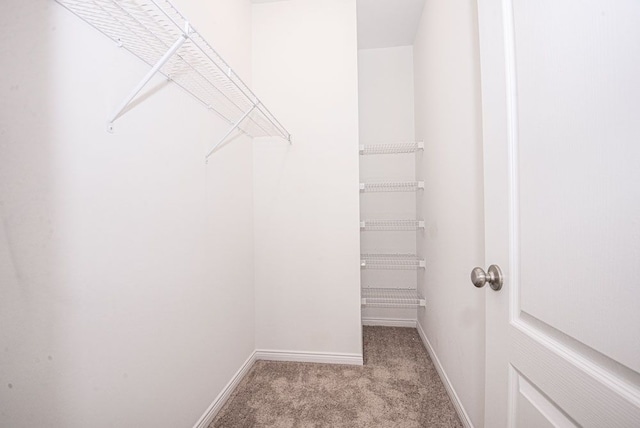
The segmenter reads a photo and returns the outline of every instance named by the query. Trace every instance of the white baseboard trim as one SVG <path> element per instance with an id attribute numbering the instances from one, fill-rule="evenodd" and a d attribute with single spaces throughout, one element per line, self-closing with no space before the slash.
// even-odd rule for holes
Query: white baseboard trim
<path id="1" fill-rule="evenodd" d="M 256 351 L 254 351 L 247 359 L 220 393 L 209 406 L 205 412 L 195 424 L 193 428 L 207 428 L 213 420 L 219 411 L 224 405 L 240 382 L 248 372 L 255 362 L 256 360 Z"/>
<path id="2" fill-rule="evenodd" d="M 363 365 L 363 354 L 342 354 L 319 352 L 290 351 L 268 350 L 256 350 L 256 360 L 274 361 L 303 362 L 333 364 L 356 365 Z"/>
<path id="3" fill-rule="evenodd" d="M 362 325 L 369 326 L 378 326 L 397 327 L 401 327 L 416 328 L 417 322 L 416 320 L 404 319 L 380 318 L 362 318 Z"/>
<path id="4" fill-rule="evenodd" d="M 465 428 L 474 428 L 474 427 L 457 394 L 443 368 L 420 323 L 417 323 L 417 329 L 425 347 L 427 350 L 441 379 L 459 417 Z"/>

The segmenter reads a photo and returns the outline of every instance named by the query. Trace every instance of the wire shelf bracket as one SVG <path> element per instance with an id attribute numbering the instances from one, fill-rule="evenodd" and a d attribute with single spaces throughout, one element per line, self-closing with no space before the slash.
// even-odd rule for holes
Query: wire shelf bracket
<path id="1" fill-rule="evenodd" d="M 292 144 L 292 136 L 242 80 L 169 0 L 55 0 L 60 4 L 151 67 L 149 71 L 108 118 L 106 131 L 113 132 L 114 122 L 124 114 L 138 95 L 156 74 L 160 74 L 180 87 L 228 123 L 232 128 L 206 153 L 206 159 L 237 129 L 251 137 L 273 136 L 282 138 Z"/>
<path id="2" fill-rule="evenodd" d="M 188 39 L 192 31 L 193 31 L 188 22 L 185 25 L 184 32 L 149 71 L 136 86 L 129 95 L 120 105 L 108 120 L 107 130 L 111 133 L 114 131 L 113 122 L 122 115 L 124 111 L 147 84 L 160 70 L 182 46 Z"/>
<path id="3" fill-rule="evenodd" d="M 208 159 L 213 153 L 227 138 L 234 131 L 239 128 L 240 125 L 253 111 L 258 106 L 259 102 L 255 104 L 245 113 L 243 115 L 219 141 L 210 149 L 205 158 Z"/>

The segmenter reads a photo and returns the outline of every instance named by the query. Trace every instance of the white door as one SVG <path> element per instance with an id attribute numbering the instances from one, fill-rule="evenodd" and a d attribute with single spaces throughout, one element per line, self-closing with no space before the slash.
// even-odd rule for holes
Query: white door
<path id="1" fill-rule="evenodd" d="M 640 427 L 640 0 L 478 0 L 484 139 L 486 263 L 501 266 L 505 284 L 500 292 L 484 287 L 487 303 L 486 402 L 485 428 L 566 426 Z"/>

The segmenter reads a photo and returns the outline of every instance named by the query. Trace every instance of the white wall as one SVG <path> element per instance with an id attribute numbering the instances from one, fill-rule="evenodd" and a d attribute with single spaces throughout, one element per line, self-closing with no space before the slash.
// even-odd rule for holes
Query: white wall
<path id="1" fill-rule="evenodd" d="M 0 23 L 3 70 L 0 81 L 0 426 L 15 427 L 53 426 L 58 427 L 191 427 L 254 349 L 253 235 L 252 228 L 252 158 L 250 140 L 244 136 L 217 152 L 205 166 L 204 151 L 226 131 L 226 125 L 175 85 L 152 81 L 159 89 L 116 122 L 114 135 L 105 132 L 107 116 L 149 68 L 53 1 L 6 1 Z M 177 5 L 243 76 L 250 76 L 250 30 L 251 8 L 249 1 L 223 0 L 215 2 L 176 0 Z"/>
<path id="2" fill-rule="evenodd" d="M 358 51 L 359 119 L 360 144 L 378 144 L 402 141 L 413 141 L 415 135 L 414 126 L 414 93 L 413 46 L 402 46 L 393 48 L 371 49 L 362 49 Z M 415 166 L 411 164 L 409 174 Z"/>
<path id="3" fill-rule="evenodd" d="M 419 275 L 419 283 L 424 290 L 428 308 L 419 314 L 419 322 L 470 419 L 477 428 L 483 426 L 484 412 L 484 292 L 474 288 L 468 277 L 473 266 L 484 266 L 482 154 L 477 21 L 475 3 L 461 0 L 435 0 L 426 2 L 420 27 L 414 45 L 416 138 L 425 140 L 425 150 L 419 161 L 426 188 L 423 203 L 418 205 L 418 214 L 424 216 L 427 234 L 418 242 L 418 252 L 426 257 L 426 272 Z"/>
<path id="4" fill-rule="evenodd" d="M 354 354 L 361 357 L 358 184 L 358 117 L 356 0 L 290 0 L 278 2 L 255 4 L 253 8 L 253 79 L 255 90 L 269 101 L 269 106 L 293 135 L 295 141 L 291 146 L 280 140 L 256 139 L 254 146 L 255 272 L 256 284 L 256 340 L 258 349 L 267 349 Z"/>
<path id="5" fill-rule="evenodd" d="M 413 46 L 403 46 L 383 49 L 362 49 L 358 51 L 359 117 L 360 144 L 377 144 L 415 141 L 414 122 Z M 360 182 L 401 181 L 411 181 L 415 179 L 415 154 L 403 154 L 399 155 L 360 156 Z M 416 219 L 416 193 L 386 193 L 363 193 L 360 197 L 361 219 Z M 416 253 L 416 232 L 362 231 L 361 236 L 361 253 Z M 362 286 L 377 288 L 416 288 L 416 272 L 409 270 L 366 270 L 362 271 Z M 416 309 L 363 308 L 363 321 L 390 319 L 416 320 Z"/>

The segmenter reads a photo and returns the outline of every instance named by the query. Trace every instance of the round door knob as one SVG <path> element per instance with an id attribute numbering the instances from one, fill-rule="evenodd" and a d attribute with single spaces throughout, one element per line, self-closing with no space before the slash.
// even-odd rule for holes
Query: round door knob
<path id="1" fill-rule="evenodd" d="M 500 268 L 496 265 L 491 265 L 486 273 L 482 268 L 476 267 L 472 270 L 471 275 L 471 280 L 474 286 L 478 288 L 482 288 L 486 283 L 489 283 L 491 288 L 496 291 L 501 290 L 503 283 L 503 276 Z"/>

